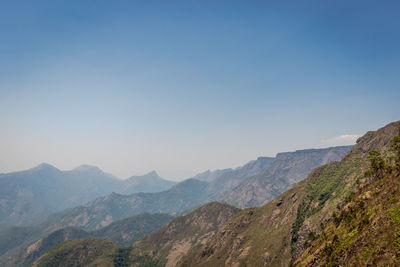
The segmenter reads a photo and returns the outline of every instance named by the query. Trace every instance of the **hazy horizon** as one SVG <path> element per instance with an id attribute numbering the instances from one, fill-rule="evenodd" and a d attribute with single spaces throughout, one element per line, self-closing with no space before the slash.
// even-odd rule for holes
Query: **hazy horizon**
<path id="1" fill-rule="evenodd" d="M 3 3 L 0 17 L 0 173 L 28 169 L 45 162 L 64 170 L 84 164 L 93 165 L 121 178 L 147 173 L 155 169 L 162 178 L 180 180 L 209 169 L 234 168 L 260 156 L 274 156 L 279 152 L 353 144 L 358 136 L 400 119 L 400 38 L 397 2 L 387 5 L 372 1 L 355 2 L 341 1 L 280 2 L 202 1 L 96 1 L 96 6 L 89 1 L 14 1 Z"/>
<path id="2" fill-rule="evenodd" d="M 255 160 L 260 157 L 275 157 L 278 155 L 269 156 L 261 155 L 255 158 L 250 159 L 236 166 L 231 166 L 223 168 L 211 169 L 206 169 L 198 171 L 189 172 L 186 176 L 177 177 L 175 176 L 167 177 L 160 174 L 158 170 L 154 169 L 143 173 L 134 173 L 130 175 L 126 176 L 119 176 L 115 174 L 105 170 L 100 166 L 83 163 L 74 167 L 62 168 L 48 162 L 42 162 L 34 166 L 29 167 L 21 169 L 9 170 L 0 174 L 12 173 L 14 172 L 23 171 L 36 168 L 42 165 L 49 165 L 58 169 L 62 171 L 71 171 L 77 169 L 81 167 L 92 167 L 97 168 L 104 172 L 112 175 L 116 178 L 123 180 L 130 178 L 133 176 L 140 176 L 148 174 L 152 172 L 156 172 L 161 178 L 174 181 L 180 181 L 191 178 L 198 174 L 208 171 L 214 171 L 226 169 L 235 169 L 241 167 L 247 163 L 251 161 Z M 315 148 L 311 148 L 299 149 L 291 151 L 283 151 L 276 153 L 294 152 L 300 150 L 319 149 L 335 147 L 342 146 L 354 145 L 355 144 L 350 144 L 348 136 L 338 136 L 340 137 L 333 138 L 332 142 L 337 142 L 337 139 L 344 140 L 342 145 L 337 145 L 325 147 Z"/>

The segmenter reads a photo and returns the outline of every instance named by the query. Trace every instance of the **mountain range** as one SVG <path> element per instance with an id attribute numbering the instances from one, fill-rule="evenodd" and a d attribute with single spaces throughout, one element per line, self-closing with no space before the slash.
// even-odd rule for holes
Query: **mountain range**
<path id="1" fill-rule="evenodd" d="M 0 174 L 0 229 L 12 225 L 24 225 L 35 222 L 52 213 L 76 206 L 81 205 L 101 196 L 107 195 L 113 192 L 117 192 L 125 194 L 130 194 L 138 192 L 157 192 L 167 190 L 177 183 L 176 182 L 165 180 L 159 177 L 154 171 L 142 176 L 133 176 L 125 180 L 120 180 L 113 176 L 102 171 L 96 167 L 84 165 L 69 171 L 62 171 L 48 164 L 43 163 L 36 167 L 25 171 L 16 172 L 4 174 Z"/>
<path id="2" fill-rule="evenodd" d="M 241 208 L 245 208 L 253 206 L 260 206 L 270 201 L 294 185 L 307 177 L 311 172 L 315 168 L 333 161 L 340 161 L 343 156 L 353 147 L 351 146 L 336 147 L 323 149 L 313 149 L 301 150 L 293 152 L 278 153 L 274 161 L 266 168 L 250 178 L 243 181 L 231 190 L 225 192 L 217 198 L 218 200 Z"/>
<path id="3" fill-rule="evenodd" d="M 341 161 L 333 161 L 316 168 L 304 179 L 271 201 L 259 207 L 251 207 L 240 211 L 232 208 L 217 227 L 211 227 L 209 234 L 202 232 L 202 225 L 212 225 L 211 221 L 216 222 L 210 214 L 218 214 L 218 211 L 229 210 L 225 204 L 207 204 L 181 217 L 176 218 L 158 231 L 145 237 L 128 247 L 123 248 L 102 240 L 85 239 L 75 241 L 74 245 L 68 242 L 59 244 L 51 249 L 35 262 L 33 266 L 56 266 L 60 253 L 73 264 L 86 263 L 93 266 L 330 266 L 398 266 L 400 262 L 400 163 L 400 124 L 396 121 L 376 131 L 369 132 L 357 140 L 357 144 L 347 153 Z M 93 247 L 97 247 L 100 255 L 88 256 Z M 80 256 L 72 259 L 73 254 Z"/>
<path id="4" fill-rule="evenodd" d="M 102 239 L 87 238 L 74 241 L 68 241 L 54 247 L 42 255 L 32 266 L 55 266 L 64 265 L 65 257 L 60 258 L 60 255 L 78 255 L 79 261 L 75 260 L 68 256 L 69 264 L 74 265 L 84 263 L 85 265 L 102 266 L 115 266 L 131 264 L 137 266 L 175 266 L 183 256 L 187 254 L 193 247 L 200 246 L 208 241 L 228 219 L 237 214 L 240 210 L 232 206 L 216 202 L 212 202 L 204 205 L 183 216 L 178 217 L 172 220 L 159 230 L 149 235 L 135 243 L 133 247 L 118 247 L 114 244 L 106 242 Z M 100 255 L 92 256 L 90 250 L 98 250 Z"/>
<path id="5" fill-rule="evenodd" d="M 84 165 L 70 171 L 61 171 L 47 164 L 42 164 L 35 168 L 26 171 L 7 174 L 0 176 L 0 182 L 5 185 L 6 196 L 0 195 L 0 201 L 7 204 L 2 216 L 3 229 L 0 233 L 7 240 L 11 235 L 20 236 L 11 242 L 0 242 L 0 264 L 21 266 L 21 262 L 33 261 L 40 253 L 34 253 L 35 257 L 30 257 L 28 252 L 41 243 L 57 245 L 46 241 L 46 237 L 54 235 L 60 238 L 51 240 L 60 241 L 82 237 L 107 237 L 121 246 L 121 233 L 126 233 L 123 227 L 125 219 L 145 213 L 157 214 L 166 213 L 175 216 L 193 211 L 198 206 L 210 201 L 217 200 L 241 207 L 253 205 L 262 205 L 303 179 L 312 169 L 328 162 L 339 160 L 350 150 L 352 146 L 321 149 L 302 150 L 293 152 L 279 153 L 276 158 L 260 157 L 238 168 L 203 172 L 190 179 L 177 183 L 162 179 L 154 172 L 141 176 L 137 176 L 121 181 L 95 167 Z M 108 228 L 119 229 L 119 241 L 115 236 L 93 234 Z M 20 198 L 13 198 L 9 192 L 23 192 Z M 149 229 L 156 230 L 155 228 L 143 229 L 142 233 L 149 233 Z M 127 237 L 128 242 L 133 242 L 134 238 Z M 14 224 L 12 228 L 5 228 L 9 224 Z M 76 204 L 88 199 L 87 203 Z M 20 216 L 7 216 L 16 213 Z M 95 197 L 101 193 L 106 196 Z M 162 256 L 159 260 L 166 262 Z M 110 189 L 114 192 L 109 194 Z"/>
<path id="6" fill-rule="evenodd" d="M 129 195 L 124 195 L 115 193 L 102 197 L 96 199 L 85 204 L 63 212 L 59 214 L 59 218 L 57 222 L 60 227 L 72 226 L 81 228 L 85 230 L 94 230 L 106 226 L 114 221 L 145 212 L 152 213 L 167 213 L 175 216 L 202 204 L 219 198 L 225 195 L 229 195 L 230 191 L 237 186 L 243 181 L 251 180 L 261 173 L 266 173 L 272 166 L 271 174 L 267 177 L 272 185 L 278 187 L 278 182 L 282 181 L 286 184 L 281 188 L 287 188 L 293 184 L 293 180 L 299 180 L 304 179 L 309 172 L 315 167 L 327 162 L 340 159 L 351 147 L 334 147 L 334 148 L 310 150 L 305 150 L 281 154 L 278 159 L 265 157 L 260 157 L 256 160 L 251 161 L 243 166 L 234 170 L 221 171 L 220 175 L 208 183 L 191 178 L 177 184 L 168 190 L 154 193 L 137 193 Z M 267 195 L 261 202 L 265 202 L 271 199 L 271 195 Z M 278 195 L 278 191 L 273 193 Z"/>
<path id="7" fill-rule="evenodd" d="M 325 241 L 324 229 L 334 218 L 337 211 L 345 212 L 346 204 L 352 199 L 360 184 L 368 184 L 369 182 L 364 174 L 370 165 L 370 152 L 377 151 L 385 155 L 389 156 L 391 140 L 399 133 L 399 123 L 395 122 L 373 132 L 369 132 L 359 139 L 353 149 L 339 162 L 332 162 L 315 169 L 307 178 L 262 207 L 255 207 L 246 209 L 231 218 L 205 246 L 198 248 L 183 259 L 182 266 L 240 266 L 288 266 L 294 264 L 302 255 L 311 242 L 318 236 Z M 396 259 L 391 254 L 384 256 L 391 266 L 395 266 Z M 400 205 L 398 195 L 393 194 L 393 205 Z M 392 184 L 384 184 L 378 181 L 386 190 L 390 190 Z M 388 216 L 379 212 L 379 216 Z M 351 238 L 354 232 L 346 237 Z M 314 246 L 320 249 L 324 247 Z M 371 219 L 374 214 L 370 214 Z M 343 259 L 344 264 L 347 260 Z"/>

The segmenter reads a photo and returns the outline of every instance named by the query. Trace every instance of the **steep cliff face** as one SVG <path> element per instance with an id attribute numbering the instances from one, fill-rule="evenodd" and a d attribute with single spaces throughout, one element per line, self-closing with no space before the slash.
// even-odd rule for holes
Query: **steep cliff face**
<path id="1" fill-rule="evenodd" d="M 367 133 L 364 137 L 360 138 L 356 146 L 339 162 L 332 162 L 316 169 L 304 180 L 263 207 L 245 209 L 228 221 L 206 245 L 195 250 L 183 258 L 181 266 L 238 266 L 242 264 L 250 266 L 287 266 L 299 257 L 302 253 L 310 235 L 319 233 L 324 229 L 324 225 L 332 219 L 332 213 L 342 207 L 348 197 L 355 188 L 358 180 L 363 179 L 365 170 L 369 167 L 368 152 L 372 150 L 377 150 L 383 152 L 388 151 L 390 141 L 399 131 L 399 123 L 392 123 L 376 131 Z"/>
<path id="2" fill-rule="evenodd" d="M 257 159 L 249 162 L 243 166 L 237 169 L 226 172 L 222 174 L 212 181 L 210 183 L 208 187 L 208 191 L 211 198 L 215 199 L 219 197 L 221 193 L 228 191 L 232 189 L 238 185 L 243 181 L 253 176 L 258 174 L 270 166 L 275 160 L 275 158 L 269 157 L 258 157 Z"/>
<path id="3" fill-rule="evenodd" d="M 333 161 L 340 161 L 345 154 L 353 147 L 351 146 L 342 146 L 323 149 L 315 149 L 301 150 L 293 152 L 279 153 L 273 163 L 259 174 L 244 181 L 237 186 L 233 190 L 223 193 L 218 199 L 221 201 L 243 208 L 254 206 L 260 206 L 270 201 L 291 187 L 298 182 L 306 178 L 311 171 L 317 167 Z"/>

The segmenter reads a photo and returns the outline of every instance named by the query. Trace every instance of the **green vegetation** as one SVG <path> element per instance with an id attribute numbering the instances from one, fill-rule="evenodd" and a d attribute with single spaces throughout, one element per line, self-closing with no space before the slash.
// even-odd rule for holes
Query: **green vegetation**
<path id="1" fill-rule="evenodd" d="M 139 264 L 151 254 L 153 261 L 162 266 L 168 261 L 176 264 L 186 253 L 203 245 L 199 242 L 204 242 L 217 232 L 227 220 L 240 211 L 240 210 L 232 206 L 215 202 L 210 202 L 183 216 L 178 217 L 156 232 L 146 237 L 134 244 L 131 254 L 131 261 L 138 266 L 143 266 Z M 175 253 L 176 249 L 182 251 L 181 253 Z"/>
<path id="2" fill-rule="evenodd" d="M 394 164 L 400 159 L 400 154 L 396 154 L 393 161 L 387 151 L 383 154 L 373 150 L 368 154 L 369 164 L 369 172 L 365 173 L 369 176 L 365 183 L 359 185 L 352 197 L 346 198 L 346 204 L 336 216 L 324 228 L 319 237 L 310 243 L 305 251 L 295 263 L 300 266 L 331 266 L 335 264 L 339 266 L 366 266 L 370 265 L 389 266 L 400 266 L 400 172 Z M 393 146 L 400 137 L 400 133 L 390 141 L 392 152 Z"/>
<path id="3" fill-rule="evenodd" d="M 147 236 L 139 241 L 132 247 L 118 247 L 110 241 L 106 244 L 112 244 L 105 249 L 104 244 L 105 240 L 93 238 L 69 241 L 64 242 L 52 248 L 36 261 L 33 266 L 51 266 L 46 264 L 58 264 L 60 255 L 64 254 L 67 259 L 67 263 L 73 266 L 81 266 L 85 265 L 96 266 L 163 266 L 169 261 L 176 263 L 193 247 L 199 247 L 199 243 L 204 241 L 209 238 L 231 217 L 237 213 L 240 209 L 227 205 L 216 202 L 212 202 L 202 206 L 183 216 L 175 218 L 161 229 Z M 93 258 L 91 254 L 92 249 L 99 249 L 100 251 Z M 177 248 L 181 250 L 181 253 L 176 253 Z M 154 216 L 146 214 L 142 216 Z M 105 233 L 109 232 L 106 228 Z M 76 250 L 72 247 L 76 246 Z"/>
<path id="4" fill-rule="evenodd" d="M 392 139 L 391 144 L 391 150 L 394 154 L 394 164 L 398 172 L 400 172 L 400 131 L 399 129 L 399 133 L 397 136 Z"/>
<path id="5" fill-rule="evenodd" d="M 248 208 L 239 212 L 232 207 L 216 203 L 205 205 L 184 216 L 178 217 L 156 232 L 135 243 L 127 256 L 128 249 L 114 247 L 111 251 L 102 254 L 89 264 L 100 263 L 140 266 L 162 266 L 167 265 L 196 266 L 287 266 L 291 265 L 306 266 L 351 266 L 380 265 L 399 266 L 400 226 L 398 220 L 400 205 L 400 178 L 395 163 L 398 158 L 389 159 L 393 154 L 393 141 L 399 130 L 399 123 L 393 123 L 373 132 L 368 132 L 340 162 L 333 162 L 315 169 L 307 178 L 269 203 L 261 207 Z M 363 176 L 370 169 L 370 177 Z"/>
<path id="6" fill-rule="evenodd" d="M 70 240 L 62 243 L 54 247 L 47 252 L 32 265 L 34 267 L 46 267 L 69 266 L 87 266 L 91 264 L 99 257 L 103 255 L 112 253 L 115 248 L 116 250 L 116 245 L 109 240 L 103 239 L 87 238 L 89 239 Z"/>
<path id="7" fill-rule="evenodd" d="M 137 240 L 148 234 L 149 234 L 159 229 L 167 223 L 173 219 L 173 216 L 166 214 L 152 214 L 144 213 L 146 214 L 141 214 L 124 219 L 114 222 L 107 226 L 95 231 L 89 232 L 90 235 L 95 237 L 102 238 L 106 238 L 111 240 L 117 244 L 121 246 L 125 246 L 133 244 Z"/>
<path id="8" fill-rule="evenodd" d="M 165 214 L 141 214 L 118 221 L 98 230 L 89 232 L 73 227 L 68 227 L 57 230 L 41 238 L 37 237 L 29 242 L 25 242 L 24 246 L 20 247 L 11 254 L 10 260 L 4 262 L 0 262 L 0 265 L 8 265 L 25 266 L 32 263 L 41 256 L 45 252 L 54 246 L 68 240 L 80 239 L 89 237 L 104 238 L 110 239 L 118 245 L 123 246 L 130 245 L 138 239 L 159 229 L 169 221 L 173 219 L 172 216 Z M 25 234 L 27 236 L 33 233 L 31 228 L 26 229 L 24 228 L 19 227 L 12 232 L 5 232 L 11 234 L 15 232 L 16 234 L 14 238 L 24 238 L 24 236 L 19 236 L 18 233 Z M 10 236 L 2 235 L 6 238 L 3 243 L 10 242 L 12 247 L 16 244 L 12 242 L 13 238 L 14 237 Z M 40 236 L 40 230 L 37 236 Z M 4 241 L 0 239 L 0 243 Z"/>
<path id="9" fill-rule="evenodd" d="M 302 256 L 302 262 L 311 262 L 307 255 L 301 256 L 304 251 L 314 251 L 319 255 L 330 259 L 335 253 L 338 248 L 352 250 L 369 225 L 375 220 L 374 215 L 380 214 L 380 210 L 370 208 L 365 200 L 374 198 L 374 194 L 381 195 L 390 182 L 380 179 L 380 189 L 366 194 L 365 199 L 360 198 L 360 187 L 365 188 L 370 184 L 372 180 L 365 178 L 364 173 L 370 167 L 369 152 L 375 150 L 385 157 L 390 149 L 390 142 L 399 130 L 399 126 L 396 122 L 374 132 L 369 132 L 359 140 L 357 144 L 344 158 L 341 162 L 333 162 L 316 169 L 304 180 L 269 203 L 259 208 L 253 208 L 244 210 L 229 220 L 221 230 L 206 244 L 187 255 L 182 261 L 182 266 L 220 266 L 224 265 L 253 266 L 287 266 L 291 264 L 301 264 L 295 260 Z M 346 231 L 332 233 L 324 231 L 328 227 L 336 227 L 342 227 L 346 225 L 355 225 Z M 359 215 L 353 212 L 359 209 L 365 211 Z M 334 266 L 334 261 L 328 261 L 326 266 Z M 364 255 L 374 255 L 374 252 L 366 251 Z M 379 157 L 374 157 L 377 161 L 377 166 L 380 166 Z M 313 261 L 310 265 L 319 265 Z M 396 195 L 392 194 L 387 199 Z"/>
<path id="10" fill-rule="evenodd" d="M 334 147 L 322 149 L 311 149 L 301 150 L 293 152 L 279 153 L 273 163 L 263 171 L 255 176 L 244 181 L 231 191 L 227 192 L 220 197 L 221 200 L 230 204 L 243 208 L 262 205 L 273 199 L 294 185 L 307 177 L 315 168 L 332 161 L 339 161 L 353 146 L 344 146 L 342 147 Z M 328 198 L 327 194 L 325 197 Z"/>

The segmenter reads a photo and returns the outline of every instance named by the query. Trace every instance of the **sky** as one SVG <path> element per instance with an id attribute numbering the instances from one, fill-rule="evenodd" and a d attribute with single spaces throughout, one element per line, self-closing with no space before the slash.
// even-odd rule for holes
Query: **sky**
<path id="1" fill-rule="evenodd" d="M 202 171 L 240 166 L 260 156 L 274 156 L 279 152 L 351 144 L 361 135 L 400 118 L 400 5 L 398 1 L 224 1 L 220 0 L 144 1 L 73 1 L 18 1 L 1 1 L 0 18 L 0 173 L 28 169 L 45 161 L 61 169 L 71 169 L 83 164 L 94 165 L 121 178 L 142 174 L 155 170 L 163 177 L 180 181 Z"/>

